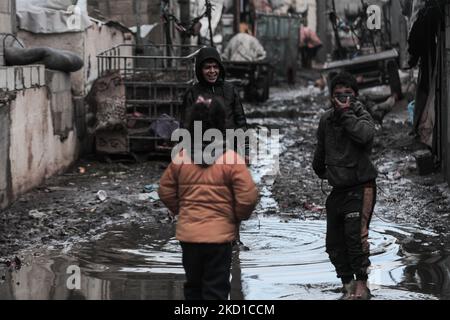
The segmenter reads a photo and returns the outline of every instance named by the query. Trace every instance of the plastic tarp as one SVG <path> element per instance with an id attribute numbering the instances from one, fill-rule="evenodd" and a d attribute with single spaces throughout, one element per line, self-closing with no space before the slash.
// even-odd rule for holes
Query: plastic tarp
<path id="1" fill-rule="evenodd" d="M 166 114 L 163 114 L 155 121 L 151 124 L 150 128 L 157 136 L 167 140 L 170 140 L 174 131 L 180 128 L 180 125 L 178 121 L 177 121 L 172 117 Z"/>
<path id="2" fill-rule="evenodd" d="M 226 47 L 223 54 L 223 59 L 230 61 L 247 61 L 254 62 L 266 59 L 266 52 L 261 44 L 258 39 L 246 33 L 239 33 L 234 36 L 230 41 Z"/>
<path id="3" fill-rule="evenodd" d="M 68 0 L 16 0 L 18 24 L 19 29 L 25 30 L 34 33 L 42 33 L 47 34 L 73 32 L 81 32 L 88 28 L 91 24 L 89 17 L 84 9 L 84 6 L 79 4 L 85 3 L 85 1 Z"/>

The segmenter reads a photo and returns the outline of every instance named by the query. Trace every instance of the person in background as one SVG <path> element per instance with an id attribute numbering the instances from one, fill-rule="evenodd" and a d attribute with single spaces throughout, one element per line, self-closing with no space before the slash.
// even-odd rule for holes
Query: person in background
<path id="1" fill-rule="evenodd" d="M 255 62 L 262 61 L 266 59 L 267 55 L 266 51 L 257 38 L 252 35 L 250 30 L 247 24 L 240 24 L 241 32 L 233 36 L 228 43 L 224 51 L 222 56 L 226 61 L 245 62 Z"/>
<path id="2" fill-rule="evenodd" d="M 205 47 L 200 49 L 196 57 L 195 71 L 197 80 L 197 83 L 190 87 L 186 92 L 184 96 L 181 113 L 182 125 L 190 123 L 190 118 L 195 108 L 195 104 L 201 96 L 204 99 L 211 99 L 215 97 L 220 97 L 224 101 L 225 119 L 225 129 L 242 129 L 244 132 L 248 130 L 247 120 L 245 114 L 237 89 L 230 83 L 226 82 L 226 77 L 225 70 L 219 53 L 214 47 Z M 248 165 L 250 164 L 250 153 L 248 141 L 243 145 L 237 145 L 236 140 L 235 151 L 239 153 L 245 160 Z M 237 234 L 236 245 L 242 246 L 243 245 L 240 239 L 239 226 L 237 226 Z"/>
<path id="3" fill-rule="evenodd" d="M 310 28 L 304 25 L 300 26 L 299 43 L 299 47 L 301 55 L 302 61 L 302 67 L 307 68 L 311 68 L 313 59 L 315 58 L 318 52 L 323 45 L 322 42 L 316 33 Z"/>
<path id="4" fill-rule="evenodd" d="M 225 125 L 226 129 L 237 129 L 248 130 L 247 120 L 245 114 L 237 89 L 231 84 L 225 81 L 225 70 L 220 55 L 216 49 L 211 47 L 204 47 L 197 53 L 195 69 L 197 79 L 197 83 L 190 87 L 186 92 L 183 99 L 183 103 L 181 113 L 182 125 L 190 123 L 190 119 L 195 104 L 200 96 L 206 99 L 211 99 L 215 97 L 221 97 L 224 103 L 225 117 Z M 249 153 L 248 149 L 248 145 L 240 146 L 245 152 L 242 156 L 248 158 Z"/>

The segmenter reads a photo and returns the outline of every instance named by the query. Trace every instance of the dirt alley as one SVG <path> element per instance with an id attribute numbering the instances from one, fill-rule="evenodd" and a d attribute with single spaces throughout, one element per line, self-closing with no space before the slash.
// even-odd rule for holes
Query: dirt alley
<path id="1" fill-rule="evenodd" d="M 167 164 L 166 159 L 137 163 L 130 162 L 114 163 L 103 162 L 94 156 L 88 156 L 79 161 L 64 174 L 51 178 L 41 186 L 23 196 L 0 215 L 0 263 L 12 259 L 23 250 L 48 246 L 54 249 L 66 249 L 80 242 L 93 239 L 113 225 L 134 223 L 139 224 L 166 225 L 154 238 L 173 237 L 174 226 L 167 217 L 167 212 L 160 202 L 151 200 L 151 193 Z M 326 217 L 323 208 L 325 200 L 324 192 L 329 192 L 330 188 L 325 184 L 322 189 L 320 182 L 313 173 L 311 166 L 316 130 L 320 116 L 327 107 L 327 95 L 312 87 L 284 87 L 272 89 L 272 98 L 262 105 L 245 105 L 249 122 L 253 127 L 260 126 L 281 129 L 283 152 L 280 157 L 280 173 L 276 178 L 272 190 L 274 199 L 278 202 L 279 209 L 265 214 L 279 215 L 287 219 L 322 220 Z M 450 249 L 449 201 L 450 195 L 447 187 L 439 173 L 423 177 L 418 176 L 413 152 L 420 147 L 409 134 L 411 128 L 406 122 L 407 113 L 404 106 L 397 108 L 385 118 L 382 126 L 377 126 L 377 135 L 374 148 L 374 160 L 380 172 L 379 179 L 378 200 L 375 215 L 380 218 L 392 222 L 415 224 L 439 234 L 436 241 L 426 249 L 431 252 L 438 251 L 448 253 Z M 97 193 L 103 189 L 108 197 L 101 201 Z M 404 245 L 413 244 L 421 239 L 404 239 Z"/>

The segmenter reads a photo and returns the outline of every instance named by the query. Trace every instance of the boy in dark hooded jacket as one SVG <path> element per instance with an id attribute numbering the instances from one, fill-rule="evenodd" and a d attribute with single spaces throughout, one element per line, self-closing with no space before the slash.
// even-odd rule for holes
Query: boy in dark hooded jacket
<path id="1" fill-rule="evenodd" d="M 318 139 L 313 162 L 313 169 L 320 178 L 328 180 L 333 189 L 326 202 L 327 222 L 326 250 L 336 270 L 338 278 L 342 280 L 346 299 L 366 299 L 370 297 L 370 293 L 367 287 L 367 270 L 370 265 L 369 254 L 368 231 L 376 199 L 376 183 L 377 171 L 370 158 L 375 132 L 375 127 L 371 116 L 356 99 L 358 92 L 357 82 L 351 74 L 343 72 L 339 74 L 331 81 L 331 101 L 333 108 L 326 112 L 321 118 L 317 135 Z"/>
<path id="2" fill-rule="evenodd" d="M 186 91 L 184 96 L 181 117 L 182 125 L 185 126 L 189 123 L 196 103 L 200 99 L 211 99 L 215 97 L 220 97 L 224 104 L 225 116 L 225 129 L 242 129 L 244 132 L 248 130 L 247 122 L 244 110 L 238 93 L 236 89 L 232 84 L 225 81 L 225 70 L 219 53 L 214 47 L 205 47 L 200 49 L 196 57 L 195 71 L 198 82 Z M 249 144 L 246 141 L 245 145 L 235 145 L 235 149 L 245 160 L 249 165 L 250 153 Z M 237 235 L 236 244 L 243 245 L 240 239 L 239 230 L 239 225 L 237 228 Z"/>
<path id="3" fill-rule="evenodd" d="M 184 98 L 182 112 L 182 122 L 184 126 L 191 121 L 188 120 L 192 113 L 192 109 L 199 97 L 210 99 L 217 96 L 222 97 L 225 107 L 225 125 L 226 129 L 243 129 L 245 132 L 248 128 L 245 113 L 236 89 L 232 84 L 225 82 L 225 69 L 222 63 L 220 55 L 216 49 L 211 47 L 206 47 L 201 49 L 197 55 L 195 69 L 198 82 L 186 91 Z"/>

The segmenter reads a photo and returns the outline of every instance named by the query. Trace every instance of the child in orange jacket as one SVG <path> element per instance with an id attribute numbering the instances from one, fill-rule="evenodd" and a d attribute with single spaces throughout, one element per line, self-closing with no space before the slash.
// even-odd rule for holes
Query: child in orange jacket
<path id="1" fill-rule="evenodd" d="M 184 287 L 185 299 L 190 300 L 227 300 L 230 292 L 230 272 L 232 252 L 232 243 L 236 238 L 236 230 L 240 221 L 248 219 L 256 206 L 258 195 L 257 189 L 244 160 L 236 152 L 226 149 L 224 139 L 216 139 L 211 145 L 222 151 L 214 153 L 212 161 L 205 161 L 205 150 L 208 145 L 204 143 L 197 144 L 199 147 L 188 150 L 183 149 L 172 161 L 160 180 L 159 195 L 164 204 L 168 207 L 172 214 L 179 216 L 177 224 L 176 237 L 180 241 L 183 253 L 183 263 L 187 280 Z M 202 125 L 202 136 L 209 129 L 219 129 L 223 134 L 225 126 L 225 111 L 220 98 L 214 98 L 210 105 L 206 102 L 198 103 L 194 105 L 188 129 L 193 143 L 195 122 Z M 201 163 L 195 163 L 197 159 L 201 159 Z"/>

